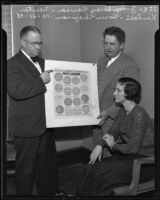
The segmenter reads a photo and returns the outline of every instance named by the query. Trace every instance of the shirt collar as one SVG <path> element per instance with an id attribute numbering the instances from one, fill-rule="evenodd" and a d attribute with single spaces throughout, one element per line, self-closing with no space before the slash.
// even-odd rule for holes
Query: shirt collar
<path id="1" fill-rule="evenodd" d="M 33 62 L 28 54 L 22 49 L 21 48 L 22 53 L 33 63 Z"/>
<path id="2" fill-rule="evenodd" d="M 120 55 L 122 53 L 120 52 L 117 56 L 110 59 L 109 59 L 106 67 L 108 68 Z"/>
<path id="3" fill-rule="evenodd" d="M 120 56 L 121 52 L 117 55 L 117 56 L 110 59 L 109 61 L 113 62 Z"/>
<path id="4" fill-rule="evenodd" d="M 30 57 L 25 51 L 21 49 L 22 53 L 30 60 L 40 73 L 41 75 L 42 71 L 42 70 L 38 62 L 36 63 L 33 62 Z"/>

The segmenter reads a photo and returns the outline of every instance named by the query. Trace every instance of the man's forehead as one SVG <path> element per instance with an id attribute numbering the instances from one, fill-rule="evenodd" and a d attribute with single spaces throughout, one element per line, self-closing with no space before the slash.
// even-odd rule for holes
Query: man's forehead
<path id="1" fill-rule="evenodd" d="M 107 34 L 104 39 L 107 40 L 112 41 L 116 41 L 117 39 L 118 38 L 114 35 L 109 35 Z"/>
<path id="2" fill-rule="evenodd" d="M 26 39 L 41 39 L 41 36 L 38 32 L 30 31 L 28 32 L 24 35 L 25 40 Z"/>

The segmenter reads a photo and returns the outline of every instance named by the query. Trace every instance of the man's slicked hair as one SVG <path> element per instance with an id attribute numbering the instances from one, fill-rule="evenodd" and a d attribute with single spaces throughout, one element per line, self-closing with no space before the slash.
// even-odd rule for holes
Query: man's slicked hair
<path id="1" fill-rule="evenodd" d="M 126 38 L 126 34 L 125 33 L 121 28 L 115 26 L 111 26 L 113 27 L 106 28 L 103 33 L 103 35 L 104 39 L 106 35 L 108 35 L 115 36 L 119 42 L 120 44 L 125 43 Z"/>
<path id="2" fill-rule="evenodd" d="M 40 30 L 35 26 L 29 26 L 31 25 L 27 26 L 26 26 L 23 28 L 22 29 L 20 32 L 20 39 L 24 37 L 22 36 L 24 36 L 30 31 L 41 34 Z"/>

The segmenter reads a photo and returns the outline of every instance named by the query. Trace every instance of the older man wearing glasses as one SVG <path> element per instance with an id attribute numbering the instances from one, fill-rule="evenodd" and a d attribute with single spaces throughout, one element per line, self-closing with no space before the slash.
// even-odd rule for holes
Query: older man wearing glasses
<path id="1" fill-rule="evenodd" d="M 58 182 L 56 160 L 56 152 L 54 135 L 52 129 L 46 129 L 45 109 L 44 94 L 46 91 L 46 84 L 49 84 L 50 80 L 50 73 L 53 71 L 44 71 L 44 60 L 38 56 L 41 50 L 41 32 L 36 26 L 26 26 L 21 30 L 20 35 L 21 48 L 18 53 L 8 60 L 7 68 L 7 89 L 9 97 L 8 127 L 9 134 L 13 134 L 14 138 L 16 154 L 16 169 L 15 173 L 16 195 L 31 195 L 33 191 L 33 185 L 35 184 L 38 195 L 56 195 L 58 188 Z"/>

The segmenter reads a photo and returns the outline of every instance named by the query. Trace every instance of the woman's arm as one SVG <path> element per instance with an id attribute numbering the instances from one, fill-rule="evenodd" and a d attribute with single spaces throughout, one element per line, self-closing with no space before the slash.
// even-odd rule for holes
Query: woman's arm
<path id="1" fill-rule="evenodd" d="M 133 123 L 132 124 L 129 131 L 129 136 L 127 140 L 124 141 L 127 143 L 117 144 L 117 143 L 112 146 L 112 150 L 114 151 L 118 151 L 125 154 L 136 154 L 140 150 L 144 136 L 145 130 L 145 116 L 143 112 L 137 112 L 139 113 L 135 113 L 135 115 L 131 123 Z"/>

